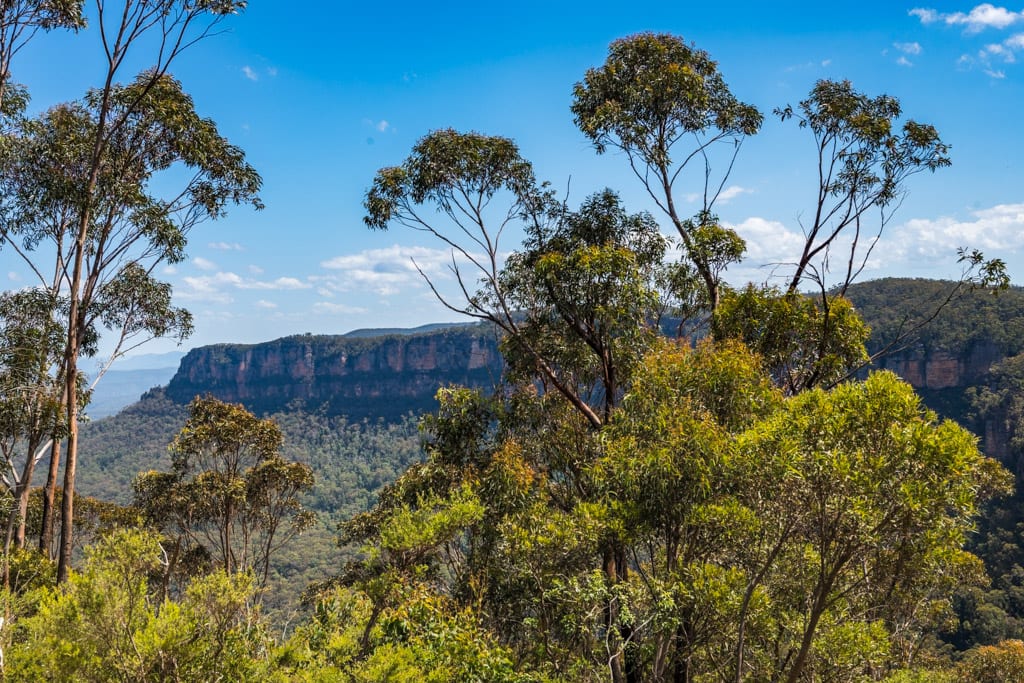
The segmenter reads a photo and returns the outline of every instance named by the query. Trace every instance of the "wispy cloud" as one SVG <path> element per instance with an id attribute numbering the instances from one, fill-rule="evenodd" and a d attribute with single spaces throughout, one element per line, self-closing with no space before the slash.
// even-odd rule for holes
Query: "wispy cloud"
<path id="1" fill-rule="evenodd" d="M 273 310 L 278 308 L 278 304 L 265 300 L 261 299 L 255 303 L 256 307 L 267 310 Z"/>
<path id="2" fill-rule="evenodd" d="M 901 55 L 896 61 L 896 64 L 900 66 L 909 67 L 913 67 L 913 62 L 912 62 L 904 56 Z"/>
<path id="3" fill-rule="evenodd" d="M 218 267 L 215 263 L 209 260 L 202 257 L 197 257 L 192 258 L 192 263 L 201 270 L 208 271 L 214 270 Z"/>
<path id="4" fill-rule="evenodd" d="M 894 42 L 893 47 L 904 54 L 917 56 L 923 52 L 922 46 L 917 42 Z"/>
<path id="5" fill-rule="evenodd" d="M 747 245 L 746 257 L 759 264 L 772 263 L 795 263 L 801 254 L 805 240 L 800 232 L 788 228 L 781 222 L 756 216 L 748 218 L 737 224 L 728 225 L 744 238 Z"/>
<path id="6" fill-rule="evenodd" d="M 341 255 L 322 262 L 321 266 L 332 273 L 310 278 L 325 293 L 357 291 L 368 291 L 381 296 L 393 296 L 409 286 L 424 287 L 420 271 L 435 283 L 452 280 L 452 254 L 446 250 L 417 246 L 395 245 L 387 248 L 368 250 L 353 254 Z M 475 279 L 475 273 L 467 276 L 470 285 Z M 460 268 L 468 265 L 460 262 Z"/>
<path id="7" fill-rule="evenodd" d="M 1024 203 L 1007 203 L 971 212 L 967 218 L 945 216 L 932 218 L 915 218 L 891 227 L 875 243 L 865 270 L 874 272 L 906 270 L 909 264 L 916 267 L 954 266 L 959 247 L 976 248 L 988 254 L 1010 254 L 1024 251 Z M 788 227 L 781 222 L 761 217 L 751 217 L 739 223 L 729 225 L 746 241 L 747 251 L 743 262 L 728 271 L 730 282 L 763 281 L 785 276 L 799 258 L 804 245 L 804 238 L 799 229 Z M 833 246 L 833 254 L 847 254 L 853 243 L 844 237 Z M 863 240 L 859 246 L 861 255 L 865 255 L 869 243 Z"/>
<path id="8" fill-rule="evenodd" d="M 1024 12 L 1015 12 L 1002 7 L 997 7 L 989 3 L 983 3 L 976 6 L 968 12 L 961 12 L 943 13 L 931 8 L 916 8 L 909 11 L 909 15 L 918 17 L 922 24 L 942 23 L 948 26 L 963 26 L 968 33 L 977 33 L 987 29 L 1002 29 L 1024 20 Z"/>
<path id="9" fill-rule="evenodd" d="M 259 80 L 259 76 L 255 70 L 247 64 L 241 68 L 241 70 L 244 76 L 249 80 L 254 82 Z"/>
<path id="10" fill-rule="evenodd" d="M 1015 63 L 1017 60 L 1017 53 L 1024 49 L 1024 33 L 1018 33 L 999 43 L 994 43 L 986 45 L 979 53 L 978 59 L 982 61 L 990 59 L 998 59 L 1005 63 Z"/>
<path id="11" fill-rule="evenodd" d="M 387 119 L 373 119 L 367 118 L 363 119 L 363 123 L 368 126 L 381 133 L 385 133 L 391 131 L 395 131 L 392 125 Z"/>
<path id="12" fill-rule="evenodd" d="M 811 69 L 826 68 L 831 65 L 832 59 L 828 58 L 820 61 L 810 61 L 799 64 L 791 65 L 784 69 L 785 72 L 791 72 L 802 71 Z"/>
<path id="13" fill-rule="evenodd" d="M 222 242 L 212 242 L 207 245 L 211 249 L 227 251 L 240 251 L 245 250 L 243 246 L 237 242 L 233 243 Z"/>
<path id="14" fill-rule="evenodd" d="M 16 282 L 20 280 L 20 277 L 18 273 L 14 271 L 9 271 L 7 274 L 8 279 Z"/>
<path id="15" fill-rule="evenodd" d="M 229 303 L 233 300 L 226 292 L 230 290 L 295 290 L 310 289 L 313 285 L 293 277 L 281 277 L 268 281 L 245 278 L 235 273 L 222 271 L 211 275 L 191 276 L 183 278 L 184 287 L 181 291 L 181 296 L 187 299 L 206 300 L 224 303 Z"/>
<path id="16" fill-rule="evenodd" d="M 1015 64 L 1018 60 L 1018 53 L 1024 50 L 1024 33 L 1017 33 L 1001 42 L 986 44 L 974 54 L 965 54 L 960 57 L 957 63 L 962 68 L 978 68 L 991 77 L 998 79 L 1005 78 L 1005 71 L 995 64 Z"/>
<path id="17" fill-rule="evenodd" d="M 313 310 L 319 313 L 335 315 L 342 314 L 357 314 L 366 313 L 367 309 L 361 307 L 357 307 L 329 302 L 319 302 L 313 305 Z"/>
<path id="18" fill-rule="evenodd" d="M 997 7 L 988 3 L 976 5 L 970 12 L 941 13 L 933 9 L 912 9 L 910 14 L 919 18 L 924 25 L 940 23 L 950 26 L 964 26 L 966 34 L 977 34 L 986 29 L 1002 30 L 1019 23 L 1024 23 L 1024 11 L 1015 12 L 1002 7 Z M 999 42 L 991 42 L 979 47 L 972 47 L 957 60 L 958 67 L 965 69 L 977 69 L 995 79 L 1005 78 L 1005 71 L 993 64 L 1014 64 L 1017 60 L 1017 53 L 1024 49 L 1024 34 L 1019 32 Z"/>
<path id="19" fill-rule="evenodd" d="M 718 195 L 717 200 L 717 204 L 724 204 L 743 194 L 753 193 L 753 189 L 745 188 L 737 185 L 733 185 L 723 189 Z M 704 195 L 701 193 L 688 193 L 683 197 L 690 203 L 696 202 L 702 200 Z"/>

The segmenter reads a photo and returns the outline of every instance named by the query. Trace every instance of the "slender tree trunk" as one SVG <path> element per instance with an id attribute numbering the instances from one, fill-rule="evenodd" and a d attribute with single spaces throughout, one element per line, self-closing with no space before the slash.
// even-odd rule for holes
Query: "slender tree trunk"
<path id="1" fill-rule="evenodd" d="M 787 678 L 787 683 L 796 683 L 800 678 L 814 640 L 818 623 L 827 606 L 829 595 L 841 569 L 845 565 L 848 555 L 836 561 L 832 569 L 827 572 L 818 583 L 817 592 L 811 607 L 808 623 L 804 630 L 800 649 Z"/>
<path id="2" fill-rule="evenodd" d="M 685 654 L 679 643 L 687 642 L 690 640 L 685 637 L 684 626 L 681 625 L 676 628 L 676 647 L 675 660 L 673 668 L 673 683 L 690 683 L 692 679 L 691 662 L 691 652 L 689 646 L 685 650 Z"/>
<path id="3" fill-rule="evenodd" d="M 13 539 L 15 547 L 24 549 L 26 538 L 26 522 L 31 486 L 37 458 L 37 452 L 40 448 L 38 443 L 28 450 L 28 454 L 16 492 L 17 505 L 12 514 L 17 514 L 17 521 Z"/>
<path id="4" fill-rule="evenodd" d="M 79 357 L 79 339 L 83 324 L 79 293 L 81 284 L 87 222 L 83 221 L 76 250 L 76 256 L 71 287 L 68 339 L 64 365 L 67 426 L 67 442 L 61 512 L 61 528 L 56 580 L 58 584 L 65 582 L 69 575 L 73 542 L 74 490 L 76 473 L 78 438 L 78 420 L 77 365 Z"/>
<path id="5" fill-rule="evenodd" d="M 626 683 L 642 683 L 640 655 L 635 648 L 630 648 L 634 633 L 632 626 L 624 624 L 621 628 L 620 634 L 625 670 Z M 629 573 L 629 567 L 625 551 L 618 543 L 615 552 L 616 574 L 618 583 L 628 581 Z"/>
<path id="6" fill-rule="evenodd" d="M 77 459 L 78 431 L 78 419 L 77 400 L 71 398 L 67 403 L 68 429 L 63 489 L 62 496 L 60 545 L 58 550 L 57 583 L 60 584 L 67 580 L 70 568 L 73 538 L 74 493 Z M 69 388 L 68 395 L 74 397 L 74 376 L 77 372 L 77 348 L 73 348 L 68 363 Z"/>
<path id="7" fill-rule="evenodd" d="M 617 620 L 619 611 L 616 599 L 618 598 L 613 597 L 607 601 L 605 612 L 606 630 L 606 637 L 610 654 L 609 665 L 613 683 L 627 683 L 623 670 L 622 655 L 623 655 L 622 646 L 618 631 Z M 611 548 L 604 550 L 603 567 L 607 584 L 610 589 L 615 587 L 618 581 L 615 556 Z"/>
<path id="8" fill-rule="evenodd" d="M 10 590 L 10 551 L 12 543 L 13 530 L 15 526 L 15 510 L 13 507 L 11 512 L 8 516 L 8 520 L 5 538 L 5 550 L 3 560 L 3 586 L 5 590 Z"/>
<path id="9" fill-rule="evenodd" d="M 39 542 L 39 551 L 52 559 L 51 553 L 53 534 L 54 503 L 60 463 L 60 440 L 55 438 L 52 442 L 47 481 L 43 491 L 42 509 Z"/>

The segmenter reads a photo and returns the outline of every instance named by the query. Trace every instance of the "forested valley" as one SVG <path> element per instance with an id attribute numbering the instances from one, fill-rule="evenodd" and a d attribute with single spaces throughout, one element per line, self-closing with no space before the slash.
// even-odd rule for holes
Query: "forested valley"
<path id="1" fill-rule="evenodd" d="M 117 340 L 111 360 L 153 337 L 188 338 L 194 325 L 159 269 L 185 259 L 191 230 L 241 204 L 260 209 L 262 178 L 170 74 L 178 54 L 217 34 L 220 21 L 245 9 L 246 2 L 127 1 L 121 13 L 98 1 L 88 15 L 104 39 L 102 84 L 81 98 L 30 116 L 26 90 L 12 78 L 19 50 L 39 31 L 81 30 L 88 18 L 84 2 L 6 3 L 0 9 L 0 245 L 25 260 L 40 282 L 0 295 L 0 414 L 5 522 L 0 677 L 13 681 L 888 681 L 1024 681 L 1024 524 L 1017 482 L 1023 472 L 1024 295 L 1010 285 L 1004 261 L 964 245 L 958 281 L 862 280 L 874 248 L 915 178 L 949 166 L 950 149 L 933 126 L 905 117 L 896 96 L 864 94 L 847 81 L 818 80 L 801 102 L 781 103 L 771 116 L 800 133 L 817 166 L 797 260 L 777 266 L 770 282 L 734 283 L 726 275 L 745 258 L 745 236 L 718 219 L 716 205 L 746 139 L 760 133 L 766 115 L 733 94 L 711 56 L 677 35 L 643 32 L 613 41 L 604 62 L 579 75 L 568 114 L 597 154 L 615 153 L 653 203 L 651 211 L 630 212 L 613 188 L 571 203 L 540 179 L 512 139 L 450 129 L 426 131 L 404 159 L 366 179 L 365 228 L 428 235 L 451 253 L 452 291 L 419 270 L 446 308 L 475 324 L 444 335 L 488 336 L 501 357 L 499 373 L 478 358 L 472 387 L 437 373 L 429 404 L 408 413 L 396 394 L 352 393 L 364 406 L 392 404 L 394 415 L 342 415 L 333 400 L 298 402 L 267 411 L 269 394 L 238 403 L 217 397 L 227 381 L 184 399 L 157 387 L 116 416 L 88 424 L 89 381 L 80 368 L 105 338 Z M 152 66 L 134 75 L 123 71 L 128 52 L 153 49 Z M 680 194 L 701 197 L 696 214 L 682 214 Z M 355 354 L 338 352 L 332 365 L 339 374 Z M 231 349 L 211 350 L 227 366 Z"/>

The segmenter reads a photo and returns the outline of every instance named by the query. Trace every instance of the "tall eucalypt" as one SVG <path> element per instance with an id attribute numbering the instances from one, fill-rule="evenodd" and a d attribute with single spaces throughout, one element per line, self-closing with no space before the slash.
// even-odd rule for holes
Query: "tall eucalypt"
<path id="1" fill-rule="evenodd" d="M 667 215 L 683 243 L 685 254 L 705 286 L 706 305 L 713 311 L 719 303 L 722 272 L 731 263 L 739 260 L 746 246 L 736 232 L 719 224 L 712 210 L 729 176 L 743 140 L 759 131 L 764 116 L 753 106 L 739 101 L 730 91 L 715 63 L 705 52 L 670 34 L 641 33 L 612 42 L 605 65 L 589 70 L 574 89 L 572 111 L 577 126 L 592 141 L 598 154 L 612 148 L 624 152 L 632 169 L 659 208 Z M 702 206 L 694 216 L 682 215 L 675 193 L 686 169 L 698 174 L 703 183 Z"/>

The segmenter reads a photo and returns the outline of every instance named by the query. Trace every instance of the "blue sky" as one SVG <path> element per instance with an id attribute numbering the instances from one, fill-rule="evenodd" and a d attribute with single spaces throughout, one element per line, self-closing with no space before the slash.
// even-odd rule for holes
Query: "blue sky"
<path id="1" fill-rule="evenodd" d="M 952 148 L 953 167 L 917 176 L 864 276 L 956 277 L 956 247 L 976 247 L 1007 260 L 1014 282 L 1024 282 L 1024 116 L 1024 5 L 872 2 L 846 3 L 578 3 L 288 3 L 258 2 L 223 25 L 226 31 L 194 46 L 172 69 L 195 99 L 198 111 L 216 121 L 222 133 L 243 149 L 264 178 L 264 212 L 240 209 L 191 233 L 188 260 L 162 273 L 174 285 L 176 300 L 195 314 L 196 333 L 186 346 L 223 342 L 258 342 L 293 333 L 342 333 L 359 327 L 408 326 L 457 318 L 436 302 L 411 265 L 411 256 L 444 287 L 447 254 L 421 236 L 404 231 L 372 232 L 362 227 L 362 198 L 377 168 L 402 162 L 417 139 L 433 129 L 451 127 L 514 138 L 541 178 L 568 190 L 570 205 L 607 186 L 618 190 L 630 210 L 654 209 L 619 155 L 597 156 L 571 121 L 571 89 L 587 69 L 602 63 L 612 39 L 647 30 L 678 34 L 711 54 L 736 96 L 759 107 L 767 116 L 761 133 L 745 143 L 729 182 L 729 200 L 716 206 L 722 220 L 738 229 L 748 242 L 748 261 L 729 272 L 734 282 L 771 277 L 770 263 L 784 261 L 799 241 L 799 218 L 809 212 L 816 187 L 810 136 L 771 117 L 772 108 L 799 102 L 819 78 L 850 79 L 859 91 L 900 97 L 906 116 L 935 125 Z M 75 35 L 50 34 L 37 38 L 14 62 L 14 78 L 29 85 L 36 111 L 81 96 L 102 74 L 98 36 L 90 29 Z M 28 273 L 11 254 L 0 251 L 0 274 L 8 288 L 27 285 Z M 159 341 L 144 350 L 165 352 L 174 345 Z M 510 234 L 503 248 L 516 249 L 518 237 Z"/>

